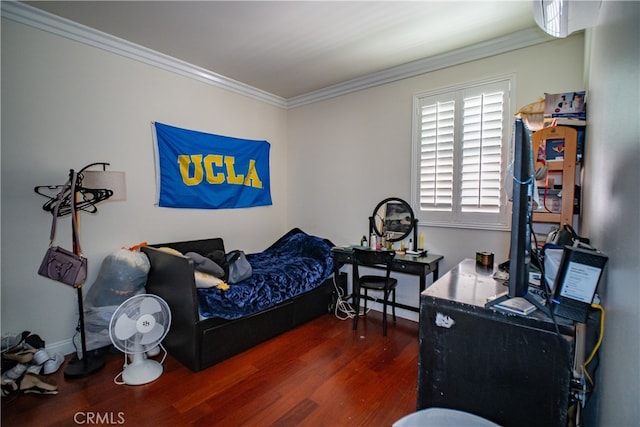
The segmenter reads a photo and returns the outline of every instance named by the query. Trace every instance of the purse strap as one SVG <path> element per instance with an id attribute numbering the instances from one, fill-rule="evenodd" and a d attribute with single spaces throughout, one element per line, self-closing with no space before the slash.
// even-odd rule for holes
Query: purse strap
<path id="1" fill-rule="evenodd" d="M 50 242 L 49 246 L 52 247 L 55 239 L 57 220 L 60 205 L 68 191 L 69 192 L 68 196 L 70 200 L 72 223 L 72 231 L 74 247 L 77 249 L 78 254 L 82 253 L 78 236 L 76 212 L 76 207 L 75 192 L 77 180 L 77 173 L 72 170 L 70 178 L 56 197 L 56 202 L 52 214 L 53 217 L 50 235 Z"/>
<path id="2" fill-rule="evenodd" d="M 58 214 L 60 205 L 63 199 L 65 194 L 70 187 L 70 181 L 68 181 L 63 187 L 59 193 L 57 194 L 53 210 L 51 211 L 53 219 L 50 234 L 50 242 L 49 247 L 53 246 L 53 244 L 55 237 L 57 221 Z"/>

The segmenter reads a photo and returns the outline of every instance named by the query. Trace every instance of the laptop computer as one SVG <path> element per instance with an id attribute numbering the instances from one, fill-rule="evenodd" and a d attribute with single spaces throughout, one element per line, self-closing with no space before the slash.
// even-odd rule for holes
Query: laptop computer
<path id="1" fill-rule="evenodd" d="M 555 281 L 553 298 L 551 307 L 553 314 L 579 322 L 586 323 L 591 305 L 593 301 L 603 270 L 609 258 L 597 251 L 575 247 L 565 246 L 562 258 Z"/>

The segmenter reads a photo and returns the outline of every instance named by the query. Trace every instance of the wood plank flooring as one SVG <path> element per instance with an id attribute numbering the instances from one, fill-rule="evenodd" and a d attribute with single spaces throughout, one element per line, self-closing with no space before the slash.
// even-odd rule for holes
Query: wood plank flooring
<path id="1" fill-rule="evenodd" d="M 394 421 L 415 410 L 418 361 L 418 323 L 398 318 L 395 326 L 390 320 L 387 337 L 382 336 L 382 319 L 379 313 L 371 312 L 359 322 L 358 331 L 352 331 L 352 321 L 342 321 L 331 315 L 324 316 L 198 373 L 193 373 L 170 356 L 165 360 L 163 376 L 151 383 L 139 386 L 116 385 L 113 380 L 122 368 L 123 358 L 121 354 L 108 354 L 106 366 L 98 372 L 85 378 L 65 379 L 62 369 L 53 375 L 59 385 L 59 395 L 25 394 L 2 399 L 1 426 L 72 426 L 77 425 L 192 426 L 390 426 Z"/>

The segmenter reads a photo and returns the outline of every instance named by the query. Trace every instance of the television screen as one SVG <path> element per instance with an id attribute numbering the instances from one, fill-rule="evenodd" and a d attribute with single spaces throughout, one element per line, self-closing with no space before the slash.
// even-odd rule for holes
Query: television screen
<path id="1" fill-rule="evenodd" d="M 530 194 L 533 187 L 532 168 L 532 146 L 529 131 L 521 119 L 516 119 L 513 134 L 513 189 L 512 226 L 510 248 L 509 279 L 509 297 L 524 297 L 527 293 L 529 278 L 529 268 L 531 245 L 530 233 L 531 213 L 531 207 Z"/>

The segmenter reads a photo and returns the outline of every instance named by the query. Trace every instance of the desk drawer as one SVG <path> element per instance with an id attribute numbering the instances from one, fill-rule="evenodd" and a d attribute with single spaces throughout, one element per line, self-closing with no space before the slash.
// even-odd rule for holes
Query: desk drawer
<path id="1" fill-rule="evenodd" d="M 392 270 L 399 272 L 404 272 L 408 274 L 416 274 L 420 275 L 429 273 L 430 271 L 429 265 L 420 263 L 421 264 L 398 260 L 394 260 L 392 266 Z"/>
<path id="2" fill-rule="evenodd" d="M 353 254 L 351 253 L 343 252 L 339 252 L 335 251 L 337 252 L 333 252 L 334 262 L 337 263 L 352 263 L 353 261 Z"/>

